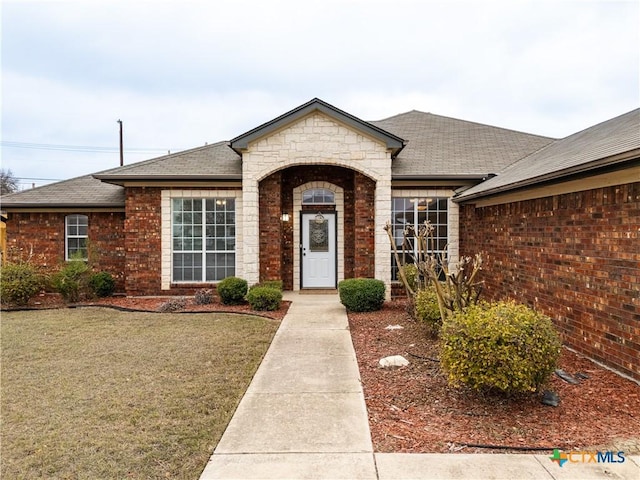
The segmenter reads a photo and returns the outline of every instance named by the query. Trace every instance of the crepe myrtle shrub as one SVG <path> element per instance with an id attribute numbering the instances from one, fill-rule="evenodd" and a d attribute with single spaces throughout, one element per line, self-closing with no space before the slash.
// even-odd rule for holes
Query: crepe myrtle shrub
<path id="1" fill-rule="evenodd" d="M 376 311 L 381 309 L 385 299 L 385 283 L 379 280 L 370 278 L 357 278 L 342 280 L 338 285 L 339 295 L 341 302 L 349 311 L 358 312 Z"/>
<path id="2" fill-rule="evenodd" d="M 219 296 L 222 303 L 226 305 L 237 305 L 243 303 L 248 290 L 248 283 L 246 280 L 236 277 L 227 277 L 218 283 L 217 290 Z"/>
<path id="3" fill-rule="evenodd" d="M 23 306 L 27 304 L 29 300 L 41 291 L 44 286 L 44 281 L 43 277 L 35 266 L 28 262 L 17 261 L 19 262 L 8 262 L 0 268 L 0 296 L 3 303 L 18 306 Z"/>
<path id="4" fill-rule="evenodd" d="M 274 311 L 279 309 L 282 301 L 283 295 L 281 290 L 272 287 L 259 285 L 251 288 L 246 295 L 246 299 L 253 310 L 260 311 Z"/>
<path id="5" fill-rule="evenodd" d="M 100 271 L 92 274 L 91 275 L 88 283 L 91 290 L 97 297 L 107 297 L 112 296 L 115 290 L 115 281 L 112 275 L 108 272 L 104 271 Z"/>
<path id="6" fill-rule="evenodd" d="M 200 289 L 195 292 L 194 299 L 194 303 L 197 305 L 207 305 L 213 303 L 214 297 L 213 290 L 209 289 Z"/>
<path id="7" fill-rule="evenodd" d="M 550 318 L 538 313 L 526 306 L 510 301 L 503 301 L 491 305 L 484 303 L 469 306 L 463 311 L 455 312 L 444 320 L 440 334 L 441 348 L 441 363 L 447 374 L 449 383 L 453 385 L 465 385 L 476 391 L 493 392 L 509 395 L 538 391 L 555 369 L 560 352 L 561 342 Z"/>
<path id="8" fill-rule="evenodd" d="M 65 301 L 73 303 L 88 295 L 90 291 L 89 282 L 91 274 L 90 267 L 85 261 L 73 259 L 64 263 L 60 270 L 51 276 L 51 285 L 55 291 L 61 294 Z"/>

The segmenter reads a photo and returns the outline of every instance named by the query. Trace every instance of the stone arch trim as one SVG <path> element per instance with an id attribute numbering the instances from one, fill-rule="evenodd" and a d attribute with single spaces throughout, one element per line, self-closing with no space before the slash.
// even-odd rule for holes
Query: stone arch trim
<path id="1" fill-rule="evenodd" d="M 300 213 L 302 210 L 302 193 L 307 190 L 315 188 L 324 188 L 333 192 L 335 196 L 335 207 L 337 214 L 337 280 L 338 282 L 344 279 L 345 264 L 344 259 L 344 192 L 343 188 L 326 181 L 311 181 L 293 188 L 293 209 L 292 216 L 294 245 L 298 245 L 300 240 Z M 293 272 L 293 287 L 295 292 L 300 289 L 300 249 L 294 247 L 293 256 L 294 269 Z"/>

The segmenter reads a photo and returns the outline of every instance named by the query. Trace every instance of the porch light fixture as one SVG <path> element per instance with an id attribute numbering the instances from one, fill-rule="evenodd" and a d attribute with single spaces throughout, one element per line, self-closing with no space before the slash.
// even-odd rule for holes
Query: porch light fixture
<path id="1" fill-rule="evenodd" d="M 325 219 L 325 217 L 321 214 L 323 213 L 318 212 L 318 213 L 315 217 L 315 223 L 320 225 L 324 223 Z"/>
<path id="2" fill-rule="evenodd" d="M 281 220 L 284 222 L 288 222 L 290 218 L 288 213 L 284 212 L 283 212 L 281 216 Z"/>

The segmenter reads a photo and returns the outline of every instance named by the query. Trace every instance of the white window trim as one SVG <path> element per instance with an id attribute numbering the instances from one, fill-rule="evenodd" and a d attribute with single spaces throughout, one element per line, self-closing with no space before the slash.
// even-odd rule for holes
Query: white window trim
<path id="1" fill-rule="evenodd" d="M 173 198 L 200 198 L 204 199 L 217 198 L 235 198 L 236 235 L 235 264 L 236 276 L 243 277 L 243 252 L 242 245 L 243 236 L 242 221 L 243 217 L 242 212 L 242 190 L 162 190 L 161 196 L 161 290 L 169 290 L 172 285 L 201 283 L 203 282 L 172 282 L 172 219 L 171 204 Z M 207 283 L 218 283 L 216 282 L 204 282 Z"/>
<path id="2" fill-rule="evenodd" d="M 392 198 L 411 197 L 417 198 L 434 197 L 448 197 L 448 223 L 447 227 L 448 239 L 448 253 L 450 264 L 455 268 L 459 261 L 459 205 L 451 200 L 455 193 L 453 190 L 445 189 L 392 189 Z"/>
<path id="3" fill-rule="evenodd" d="M 65 216 L 65 261 L 79 260 L 82 261 L 88 261 L 88 252 L 89 230 L 89 219 L 88 215 L 82 214 L 70 214 Z M 87 247 L 87 256 L 80 259 L 74 259 L 69 256 L 69 244 L 68 240 L 71 238 L 85 238 Z M 87 235 L 70 235 L 68 230 L 69 226 L 69 217 L 73 216 L 84 216 L 87 220 Z"/>

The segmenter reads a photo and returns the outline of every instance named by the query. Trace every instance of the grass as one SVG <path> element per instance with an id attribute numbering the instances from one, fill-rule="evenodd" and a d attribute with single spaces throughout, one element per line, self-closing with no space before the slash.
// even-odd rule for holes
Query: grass
<path id="1" fill-rule="evenodd" d="M 122 312 L 100 308 L 85 308 L 42 311 L 3 312 L 1 320 L 1 478 L 23 479 L 44 478 L 74 479 L 89 478 L 111 479 L 198 478 L 230 419 L 275 333 L 278 323 L 261 317 L 221 314 L 158 314 Z"/>

